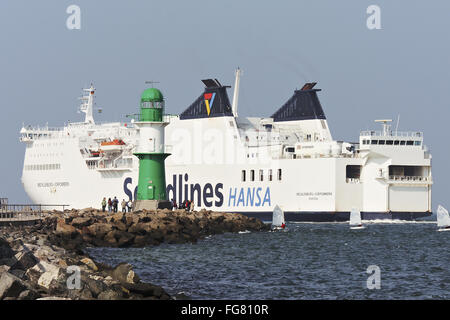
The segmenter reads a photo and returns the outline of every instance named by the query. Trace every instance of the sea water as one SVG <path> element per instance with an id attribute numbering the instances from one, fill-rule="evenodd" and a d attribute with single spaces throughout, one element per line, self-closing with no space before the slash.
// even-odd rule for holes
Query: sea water
<path id="1" fill-rule="evenodd" d="M 450 232 L 438 232 L 434 221 L 410 222 L 363 221 L 366 227 L 362 230 L 350 230 L 348 223 L 287 223 L 288 232 L 263 232 L 231 233 L 210 236 L 193 244 L 164 244 L 159 246 L 142 248 L 91 248 L 88 252 L 97 260 L 113 265 L 123 262 L 131 263 L 141 279 L 162 286 L 170 294 L 174 295 L 181 292 L 192 299 L 450 299 Z M 374 281 L 379 281 L 379 289 L 373 287 Z M 373 272 L 374 268 L 379 270 L 379 275 Z"/>

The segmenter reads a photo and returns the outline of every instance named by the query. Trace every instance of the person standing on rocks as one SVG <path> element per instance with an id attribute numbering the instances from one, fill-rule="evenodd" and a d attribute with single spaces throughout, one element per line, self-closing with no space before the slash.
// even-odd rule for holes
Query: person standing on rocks
<path id="1" fill-rule="evenodd" d="M 195 207 L 195 205 L 193 200 L 191 200 L 190 203 L 190 211 L 193 212 Z"/>
<path id="2" fill-rule="evenodd" d="M 112 210 L 112 201 L 110 197 L 108 200 L 108 212 L 111 212 Z"/>
<path id="3" fill-rule="evenodd" d="M 132 203 L 131 198 L 127 203 L 128 212 L 131 212 L 132 208 Z"/>
<path id="4" fill-rule="evenodd" d="M 106 199 L 105 197 L 104 197 L 101 204 L 102 208 L 102 212 L 105 212 L 106 204 L 107 204 Z"/>
<path id="5" fill-rule="evenodd" d="M 113 211 L 116 212 L 118 211 L 118 202 L 119 202 L 116 196 L 114 196 L 113 203 Z"/>
<path id="6" fill-rule="evenodd" d="M 178 207 L 177 208 L 177 203 L 175 199 L 172 199 L 172 210 L 176 210 Z"/>
<path id="7" fill-rule="evenodd" d="M 122 211 L 123 213 L 127 213 L 126 212 L 127 203 L 124 198 L 122 202 L 121 201 Z"/>

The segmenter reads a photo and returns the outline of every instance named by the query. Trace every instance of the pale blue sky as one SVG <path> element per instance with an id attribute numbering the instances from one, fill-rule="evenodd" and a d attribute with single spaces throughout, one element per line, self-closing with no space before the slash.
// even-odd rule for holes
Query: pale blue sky
<path id="1" fill-rule="evenodd" d="M 0 86 L 2 118 L 1 126 L 0 195 L 9 197 L 11 202 L 28 202 L 20 181 L 25 146 L 18 141 L 21 123 L 60 126 L 67 120 L 75 121 L 83 119 L 77 112 L 80 89 L 93 81 L 97 89 L 97 105 L 103 107 L 103 114 L 95 117 L 99 120 L 124 120 L 123 115 L 136 112 L 140 93 L 145 87 L 144 80 L 156 80 L 166 97 L 167 113 L 180 113 L 202 92 L 203 86 L 199 79 L 215 77 L 225 84 L 233 85 L 235 68 L 239 66 L 245 71 L 241 81 L 239 112 L 240 116 L 268 116 L 290 97 L 294 89 L 302 86 L 305 81 L 316 81 L 321 89 L 320 98 L 334 138 L 340 140 L 357 141 L 360 129 L 377 128 L 374 119 L 400 117 L 400 130 L 423 131 L 433 156 L 433 210 L 439 204 L 450 205 L 447 194 L 450 186 L 448 117 L 449 112 L 450 58 L 448 36 L 450 29 L 450 1 L 389 1 L 371 0 L 337 1 L 333 0 L 295 1 L 101 1 L 73 0 L 30 1 L 4 0 L 0 3 Z M 81 30 L 67 30 L 66 25 L 66 9 L 71 3 L 81 7 Z M 381 30 L 369 30 L 366 26 L 366 9 L 371 3 L 381 7 Z"/>

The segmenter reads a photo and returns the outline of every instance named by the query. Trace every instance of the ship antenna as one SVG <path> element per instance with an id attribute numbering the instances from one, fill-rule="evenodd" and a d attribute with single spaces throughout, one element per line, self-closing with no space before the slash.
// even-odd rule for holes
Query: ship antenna
<path id="1" fill-rule="evenodd" d="M 395 133 L 396 131 L 396 136 L 398 132 L 399 121 L 400 119 L 400 114 L 399 113 L 397 120 L 396 129 Z"/>
<path id="2" fill-rule="evenodd" d="M 160 83 L 158 81 L 154 81 L 150 80 L 151 81 L 145 81 L 146 84 L 151 84 L 152 88 L 154 87 L 153 84 L 158 83 Z"/>
<path id="3" fill-rule="evenodd" d="M 239 67 L 238 67 L 235 72 L 235 81 L 233 98 L 232 107 L 233 116 L 236 117 L 238 117 L 237 109 L 238 107 L 238 102 L 239 88 L 241 71 Z"/>
<path id="4" fill-rule="evenodd" d="M 83 89 L 83 91 L 88 92 L 89 92 L 87 96 L 83 96 L 79 98 L 82 102 L 81 106 L 80 107 L 80 111 L 84 112 L 86 114 L 84 123 L 90 123 L 95 124 L 93 116 L 93 112 L 94 98 L 95 89 L 92 83 L 89 89 Z"/>

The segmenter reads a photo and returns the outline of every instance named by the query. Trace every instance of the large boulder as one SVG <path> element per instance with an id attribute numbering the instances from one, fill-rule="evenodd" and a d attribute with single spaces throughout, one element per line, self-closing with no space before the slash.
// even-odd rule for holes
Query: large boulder
<path id="1" fill-rule="evenodd" d="M 39 298 L 40 296 L 38 292 L 34 290 L 23 290 L 18 297 L 18 300 L 35 300 Z"/>
<path id="2" fill-rule="evenodd" d="M 118 300 L 122 299 L 122 295 L 117 292 L 113 290 L 106 290 L 98 295 L 97 299 L 102 300 Z"/>
<path id="3" fill-rule="evenodd" d="M 36 265 L 39 261 L 34 255 L 31 251 L 21 251 L 23 252 L 18 252 L 15 256 L 16 262 L 11 266 L 11 270 L 19 269 L 25 271 L 32 267 Z"/>
<path id="4" fill-rule="evenodd" d="M 108 246 L 112 246 L 113 247 L 117 246 L 117 240 L 115 235 L 116 235 L 117 230 L 112 230 L 105 235 L 104 240 L 107 244 Z"/>
<path id="5" fill-rule="evenodd" d="M 143 296 L 144 297 L 154 297 L 159 299 L 165 292 L 163 288 L 159 286 L 153 285 L 149 283 L 144 283 L 140 282 L 142 283 L 127 283 L 123 284 L 124 287 L 132 293 L 139 294 Z"/>
<path id="6" fill-rule="evenodd" d="M 134 224 L 138 223 L 139 221 L 139 216 L 133 213 L 126 213 L 125 216 L 125 223 L 127 227 L 128 228 Z"/>
<path id="7" fill-rule="evenodd" d="M 96 237 L 99 238 L 103 238 L 106 234 L 112 230 L 112 226 L 110 224 L 104 223 L 95 223 L 87 227 L 90 233 L 91 234 Z"/>
<path id="8" fill-rule="evenodd" d="M 8 272 L 10 268 L 10 266 L 6 265 L 0 265 L 0 274 L 5 273 L 3 272 Z"/>
<path id="9" fill-rule="evenodd" d="M 87 277 L 84 280 L 82 277 L 82 280 L 90 290 L 93 296 L 93 297 L 97 298 L 101 293 L 106 291 L 107 290 L 107 286 L 104 282 L 100 280 L 97 280 Z"/>
<path id="10" fill-rule="evenodd" d="M 4 239 L 0 237 L 0 259 L 11 258 L 13 255 L 14 257 L 14 252 L 11 248 L 8 242 Z"/>
<path id="11" fill-rule="evenodd" d="M 67 224 L 66 225 L 65 219 L 58 219 L 55 232 L 56 232 L 57 235 L 59 235 L 67 237 L 73 237 L 76 233 L 77 235 L 77 230 L 74 226 Z"/>
<path id="12" fill-rule="evenodd" d="M 132 234 L 127 232 L 116 230 L 115 236 L 117 241 L 117 245 L 120 247 L 127 247 L 133 244 L 135 236 Z"/>
<path id="13" fill-rule="evenodd" d="M 127 263 L 121 263 L 114 268 L 111 273 L 112 278 L 120 282 L 121 283 L 136 283 L 140 282 L 140 278 L 139 277 L 133 270 L 131 265 Z"/>
<path id="14" fill-rule="evenodd" d="M 58 254 L 58 253 L 51 248 L 51 247 L 44 245 L 40 246 L 35 252 L 34 250 L 34 256 L 39 259 L 42 260 L 48 261 L 51 260 L 55 260 Z"/>
<path id="15" fill-rule="evenodd" d="M 0 280 L 0 299 L 3 299 L 7 297 L 17 298 L 20 294 L 23 291 L 28 289 L 28 288 L 25 282 L 17 277 L 8 272 L 6 272 L 1 275 Z"/>
<path id="16" fill-rule="evenodd" d="M 45 262 L 46 261 L 41 261 L 30 269 L 26 273 L 29 278 L 34 279 L 38 278 L 37 280 L 37 284 L 49 290 L 50 285 L 53 280 L 58 279 L 59 274 L 61 269 L 59 266 Z"/>
<path id="17" fill-rule="evenodd" d="M 125 213 L 121 212 L 118 212 L 114 214 L 112 218 L 112 221 L 117 222 L 122 221 L 120 222 L 124 222 L 122 220 L 124 219 Z"/>
<path id="18" fill-rule="evenodd" d="M 127 228 L 126 224 L 121 221 L 117 221 L 113 223 L 113 226 L 119 230 L 120 231 L 126 231 L 127 229 Z"/>
<path id="19" fill-rule="evenodd" d="M 81 259 L 80 261 L 86 265 L 90 269 L 94 271 L 98 271 L 98 268 L 95 263 L 94 263 L 92 259 L 86 257 L 86 258 Z"/>
<path id="20" fill-rule="evenodd" d="M 77 228 L 82 228 L 82 227 L 90 225 L 92 220 L 90 217 L 76 217 L 78 218 L 74 218 L 71 223 L 72 225 L 73 226 Z"/>

